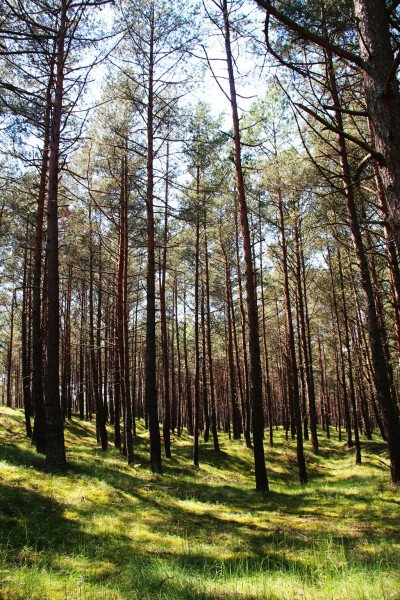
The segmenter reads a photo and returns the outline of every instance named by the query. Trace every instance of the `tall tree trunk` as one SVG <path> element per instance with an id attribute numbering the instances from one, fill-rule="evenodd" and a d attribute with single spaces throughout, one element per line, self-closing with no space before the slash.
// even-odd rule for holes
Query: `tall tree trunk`
<path id="1" fill-rule="evenodd" d="M 72 290 L 72 265 L 69 265 L 68 270 L 67 287 L 65 300 L 64 335 L 63 370 L 62 368 L 62 391 L 61 402 L 64 416 L 71 421 L 72 415 L 71 375 L 71 312 Z"/>
<path id="2" fill-rule="evenodd" d="M 193 432 L 194 436 L 193 449 L 193 462 L 195 466 L 199 467 L 199 440 L 200 384 L 200 363 L 199 340 L 199 256 L 199 211 L 197 207 L 196 216 L 195 251 L 195 271 L 194 294 L 194 351 L 195 355 L 194 384 L 194 419 Z"/>
<path id="3" fill-rule="evenodd" d="M 162 356 L 163 364 L 164 396 L 164 410 L 163 433 L 164 445 L 166 458 L 171 458 L 171 441 L 170 437 L 171 425 L 170 394 L 169 354 L 167 326 L 166 303 L 166 281 L 167 259 L 168 233 L 168 211 L 169 189 L 169 143 L 167 140 L 166 174 L 165 185 L 165 200 L 164 223 L 163 248 L 162 255 L 160 279 L 160 309 L 161 331 Z"/>
<path id="4" fill-rule="evenodd" d="M 307 484 L 307 475 L 303 444 L 303 435 L 301 417 L 300 400 L 297 363 L 295 345 L 295 340 L 292 316 L 289 284 L 288 265 L 287 250 L 283 209 L 283 203 L 280 188 L 278 191 L 278 207 L 280 227 L 282 258 L 282 263 L 284 279 L 284 287 L 286 314 L 286 318 L 288 335 L 288 348 L 290 372 L 290 380 L 292 391 L 294 418 L 296 432 L 297 452 L 297 456 L 300 484 Z"/>
<path id="5" fill-rule="evenodd" d="M 7 407 L 11 408 L 13 403 L 12 401 L 13 399 L 12 388 L 13 390 L 12 381 L 13 352 L 14 330 L 14 316 L 16 301 L 16 291 L 14 288 L 12 296 L 11 308 L 10 327 L 10 335 L 8 344 L 7 359 L 7 374 L 6 397 L 6 403 Z"/>
<path id="6" fill-rule="evenodd" d="M 178 370 L 178 380 L 177 385 L 178 389 L 177 412 L 177 433 L 179 437 L 181 435 L 182 421 L 183 423 L 182 414 L 183 410 L 182 403 L 182 367 L 181 362 L 180 339 L 179 329 L 178 310 L 178 284 L 177 279 L 175 276 L 174 289 L 174 318 L 176 330 L 176 347 Z"/>
<path id="7" fill-rule="evenodd" d="M 89 208 L 90 232 L 89 267 L 89 337 L 90 351 L 91 375 L 93 386 L 93 392 L 95 401 L 97 438 L 100 440 L 102 450 L 105 451 L 108 449 L 108 439 L 104 414 L 104 408 L 101 396 L 101 387 L 99 379 L 99 371 L 98 364 L 99 354 L 96 350 L 96 341 L 94 329 L 94 284 L 93 251 L 93 236 L 91 212 Z"/>
<path id="8" fill-rule="evenodd" d="M 193 436 L 193 412 L 192 401 L 191 386 L 190 373 L 188 363 L 187 338 L 186 303 L 186 292 L 184 292 L 184 296 L 183 300 L 184 308 L 183 335 L 184 365 L 185 363 L 185 386 L 186 408 L 187 426 L 189 434 Z"/>
<path id="9" fill-rule="evenodd" d="M 204 418 L 204 442 L 209 442 L 210 421 L 208 400 L 207 377 L 206 343 L 206 334 L 205 311 L 205 288 L 203 283 L 202 287 L 201 302 L 201 321 L 202 343 L 202 399 Z"/>
<path id="10" fill-rule="evenodd" d="M 303 352 L 308 402 L 308 410 L 310 422 L 310 428 L 312 444 L 314 453 L 318 454 L 319 448 L 317 430 L 317 421 L 315 395 L 314 376 L 312 362 L 312 350 L 308 334 L 306 323 L 306 314 L 305 305 L 307 305 L 306 291 L 305 282 L 305 275 L 303 269 L 300 222 L 298 218 L 295 228 L 296 262 L 296 274 L 298 301 L 299 305 L 300 331 L 301 344 Z"/>
<path id="11" fill-rule="evenodd" d="M 154 5 L 152 5 L 152 13 L 150 27 L 148 87 L 147 108 L 147 186 L 146 195 L 147 217 L 147 307 L 146 340 L 145 389 L 145 400 L 149 421 L 150 445 L 150 459 L 152 472 L 162 473 L 161 448 L 158 414 L 158 404 L 156 378 L 156 318 L 155 295 L 155 246 L 154 213 L 154 116 L 154 32 L 155 25 L 154 18 Z"/>
<path id="12" fill-rule="evenodd" d="M 134 464 L 133 434 L 132 427 L 132 407 L 129 352 L 129 317 L 128 294 L 128 196 L 129 192 L 128 185 L 128 157 L 127 140 L 123 160 L 123 222 L 121 225 L 123 229 L 122 247 L 123 257 L 122 265 L 123 269 L 121 274 L 123 279 L 122 291 L 123 305 L 123 325 L 122 329 L 123 339 L 123 355 L 120 360 L 123 361 L 124 391 L 125 389 L 125 413 L 124 417 L 125 425 L 125 445 L 128 465 Z"/>
<path id="13" fill-rule="evenodd" d="M 249 374 L 247 349 L 246 338 L 246 315 L 243 301 L 242 278 L 240 265 L 239 244 L 238 210 L 238 208 L 235 202 L 235 236 L 236 258 L 236 264 L 238 279 L 239 305 L 241 316 L 241 333 L 243 357 L 244 377 L 245 408 L 244 415 L 244 435 L 247 448 L 252 448 L 251 439 L 251 418 L 250 397 Z"/>
<path id="14" fill-rule="evenodd" d="M 400 95 L 398 81 L 396 75 L 397 67 L 394 56 L 390 27 L 390 14 L 385 0 L 354 0 L 354 10 L 357 27 L 361 57 L 364 63 L 362 68 L 367 107 L 372 123 L 375 147 L 382 154 L 383 158 L 379 165 L 379 170 L 382 180 L 390 212 L 392 224 L 397 240 L 398 247 L 400 243 Z"/>
<path id="15" fill-rule="evenodd" d="M 35 412 L 33 432 L 33 440 L 38 452 L 45 453 L 46 449 L 46 418 L 44 398 L 43 375 L 43 348 L 42 313 L 42 296 L 41 292 L 42 278 L 42 257 L 44 210 L 46 194 L 48 163 L 49 165 L 49 152 L 52 104 L 51 99 L 53 84 L 53 75 L 51 71 L 46 92 L 46 100 L 44 118 L 44 135 L 37 208 L 35 229 L 33 275 L 32 318 L 32 400 Z M 52 72 L 54 66 L 51 62 L 50 68 Z"/>
<path id="16" fill-rule="evenodd" d="M 380 167 L 381 176 L 385 186 L 386 197 L 396 223 L 395 230 L 400 240 L 400 164 L 398 150 L 393 143 L 396 137 L 400 140 L 400 100 L 397 83 L 385 81 L 385 85 L 379 86 L 379 94 L 376 85 L 378 77 L 387 72 L 386 66 L 381 61 L 381 53 L 388 58 L 385 36 L 380 43 L 376 38 L 377 31 L 384 34 L 382 28 L 383 18 L 382 11 L 385 4 L 382 0 L 354 0 L 356 15 L 360 16 L 360 35 L 364 35 L 369 49 L 373 52 L 371 56 L 360 36 L 361 51 L 372 75 L 365 74 L 365 83 L 367 101 L 374 127 L 376 146 L 382 153 L 386 150 L 387 165 Z M 380 406 L 383 414 L 388 441 L 392 481 L 395 485 L 400 485 L 400 418 L 397 403 L 392 391 L 389 368 L 385 355 L 376 309 L 373 286 L 360 228 L 345 138 L 343 134 L 343 119 L 341 111 L 335 110 L 335 117 L 339 132 L 338 137 L 339 156 L 343 175 L 343 192 L 346 200 L 351 232 L 365 296 L 372 357 Z M 331 55 L 327 54 L 328 78 L 334 106 L 340 106 Z M 383 113 L 380 117 L 376 112 L 377 105 Z M 386 147 L 389 141 L 393 147 Z M 390 140 L 386 127 L 389 127 Z M 382 90 L 386 90 L 386 94 L 382 94 Z"/>
<path id="17" fill-rule="evenodd" d="M 230 403 L 232 421 L 233 439 L 240 439 L 240 420 L 237 395 L 234 356 L 233 338 L 232 315 L 231 300 L 232 296 L 231 291 L 231 270 L 227 252 L 223 244 L 221 244 L 222 251 L 224 256 L 225 266 L 225 279 L 226 301 L 226 315 L 227 337 L 227 352 L 229 376 L 229 381 Z"/>
<path id="18" fill-rule="evenodd" d="M 272 399 L 272 395 L 270 373 L 268 348 L 267 341 L 266 320 L 265 303 L 264 280 L 263 257 L 262 231 L 261 218 L 261 206 L 259 206 L 259 226 L 260 244 L 259 267 L 260 276 L 261 298 L 262 320 L 263 352 L 264 350 L 265 380 L 265 384 L 267 404 L 268 423 L 269 435 L 269 443 L 270 447 L 273 447 L 273 422 Z"/>
<path id="19" fill-rule="evenodd" d="M 21 324 L 21 343 L 22 365 L 22 377 L 23 399 L 26 435 L 30 438 L 32 437 L 32 430 L 30 418 L 32 414 L 31 385 L 30 378 L 30 362 L 29 339 L 29 298 L 31 282 L 31 268 L 28 264 L 28 252 L 26 245 L 24 253 L 24 264 L 22 288 L 23 289 Z"/>
<path id="20" fill-rule="evenodd" d="M 55 85 L 55 93 L 50 144 L 48 188 L 47 234 L 48 238 L 47 245 L 47 377 L 45 401 L 47 423 L 46 434 L 46 462 L 49 468 L 55 469 L 64 468 L 66 463 L 63 421 L 60 401 L 59 384 L 60 376 L 59 369 L 60 365 L 59 354 L 60 311 L 59 300 L 59 265 L 58 232 L 58 194 L 59 172 L 60 138 L 63 102 L 65 46 L 68 0 L 62 0 L 60 11 L 60 23 L 57 35 L 57 47 Z"/>
<path id="21" fill-rule="evenodd" d="M 205 284 L 206 290 L 206 303 L 207 335 L 206 333 L 207 341 L 208 371 L 209 377 L 210 402 L 211 406 L 211 427 L 213 439 L 214 449 L 218 453 L 220 450 L 218 435 L 218 429 L 216 409 L 216 404 L 213 361 L 212 350 L 211 319 L 210 292 L 209 271 L 208 243 L 206 217 L 204 217 L 204 243 L 205 265 L 205 272 L 206 280 Z"/>
<path id="22" fill-rule="evenodd" d="M 346 354 L 348 371 L 347 370 L 349 384 L 350 402 L 352 408 L 353 418 L 354 435 L 356 455 L 356 464 L 361 464 L 361 451 L 359 435 L 359 431 L 354 382 L 349 331 L 347 304 L 345 292 L 340 248 L 338 248 L 338 266 L 340 285 L 342 304 L 343 317 L 344 335 L 344 342 L 346 350 Z"/>
<path id="23" fill-rule="evenodd" d="M 80 420 L 84 420 L 85 416 L 85 408 L 84 401 L 85 403 L 84 393 L 85 385 L 84 387 L 85 373 L 85 353 L 84 332 L 84 328 L 86 305 L 85 301 L 86 297 L 86 293 L 85 289 L 82 289 L 81 296 L 81 307 L 80 330 L 79 355 L 79 370 L 78 393 L 77 397 L 78 403 L 79 416 Z"/>
<path id="24" fill-rule="evenodd" d="M 139 397 L 138 388 L 138 362 L 137 358 L 138 350 L 138 320 L 139 298 L 139 283 L 138 283 L 136 291 L 135 313 L 134 322 L 134 330 L 133 335 L 134 339 L 133 346 L 133 366 L 132 395 L 132 415 L 133 433 L 136 437 L 136 422 L 138 402 Z"/>
<path id="25" fill-rule="evenodd" d="M 224 37 L 229 84 L 233 126 L 234 148 L 234 160 L 242 233 L 245 267 L 247 305 L 249 334 L 250 374 L 250 394 L 252 409 L 252 421 L 256 487 L 259 491 L 268 491 L 268 481 L 265 462 L 263 438 L 264 432 L 264 423 L 262 385 L 262 376 L 260 352 L 258 312 L 253 261 L 251 247 L 251 241 L 241 157 L 241 145 L 240 128 L 231 44 L 231 34 L 227 0 L 222 0 L 222 7 L 224 23 Z"/>
<path id="26" fill-rule="evenodd" d="M 117 277 L 115 314 L 113 328 L 115 343 L 113 351 L 114 373 L 114 447 L 120 450 L 122 449 L 121 430 L 121 424 L 120 420 L 121 414 L 121 381 L 120 360 L 119 337 L 119 327 L 118 325 L 119 317 L 118 313 L 119 309 L 118 275 Z"/>
<path id="27" fill-rule="evenodd" d="M 319 360 L 320 380 L 320 398 L 321 406 L 325 406 L 325 425 L 326 437 L 330 440 L 330 432 L 331 416 L 329 402 L 329 394 L 326 390 L 326 385 L 325 372 L 326 374 L 325 365 L 323 359 L 323 352 L 321 346 L 321 341 L 318 335 L 318 356 Z"/>
<path id="28" fill-rule="evenodd" d="M 130 390 L 129 371 L 129 352 L 128 329 L 127 294 L 127 160 L 126 155 L 121 159 L 120 205 L 118 260 L 116 295 L 117 350 L 118 360 L 118 373 L 117 378 L 118 382 L 120 407 L 122 406 L 124 428 L 123 429 L 123 452 L 127 457 L 127 461 L 129 465 L 133 464 L 134 457 L 133 454 L 132 420 Z M 118 419 L 120 415 L 118 412 Z"/>
<path id="29" fill-rule="evenodd" d="M 333 270 L 331 252 L 330 248 L 328 246 L 328 265 L 330 273 L 331 285 L 331 291 L 333 314 L 334 314 L 338 344 L 338 361 L 340 358 L 340 370 L 338 365 L 338 375 L 337 379 L 343 390 L 343 400 L 344 414 L 348 448 L 352 448 L 354 445 L 352 437 L 352 433 L 350 412 L 347 388 L 347 381 L 343 348 L 342 332 L 340 324 L 339 314 L 335 289 L 335 284 L 333 274 Z M 339 377 L 339 370 L 341 375 L 341 381 Z"/>

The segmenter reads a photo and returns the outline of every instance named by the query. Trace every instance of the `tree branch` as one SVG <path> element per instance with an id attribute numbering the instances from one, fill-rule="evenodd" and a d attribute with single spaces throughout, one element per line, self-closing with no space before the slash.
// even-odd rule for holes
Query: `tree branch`
<path id="1" fill-rule="evenodd" d="M 334 54 L 362 68 L 364 64 L 361 58 L 357 55 L 344 49 L 337 45 L 330 42 L 328 39 L 313 33 L 297 23 L 272 6 L 270 0 L 254 0 L 258 6 L 274 16 L 279 21 L 304 39 L 314 43 L 321 47 L 330 51 Z"/>
<path id="2" fill-rule="evenodd" d="M 338 106 L 334 106 L 323 104 L 322 105 L 322 106 L 325 110 L 330 111 L 337 111 L 346 114 L 356 116 L 367 117 L 369 116 L 367 111 L 355 110 L 343 108 Z"/>
<path id="3" fill-rule="evenodd" d="M 388 13 L 391 14 L 400 4 L 400 0 L 393 0 L 393 1 L 387 8 Z"/>
<path id="4" fill-rule="evenodd" d="M 304 111 L 311 116 L 325 127 L 333 132 L 338 134 L 342 134 L 348 140 L 354 143 L 365 150 L 369 154 L 375 158 L 380 164 L 384 164 L 384 157 L 371 146 L 367 143 L 360 139 L 346 132 L 341 130 L 309 108 L 309 107 L 299 103 L 294 103 L 297 107 Z"/>

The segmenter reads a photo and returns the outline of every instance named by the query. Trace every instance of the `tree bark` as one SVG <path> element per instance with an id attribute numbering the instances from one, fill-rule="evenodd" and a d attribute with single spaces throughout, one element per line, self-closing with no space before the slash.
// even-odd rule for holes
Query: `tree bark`
<path id="1" fill-rule="evenodd" d="M 169 143 L 167 140 L 166 174 L 165 185 L 165 201 L 164 222 L 163 245 L 160 279 L 160 309 L 161 331 L 162 358 L 163 362 L 164 398 L 164 411 L 163 434 L 165 453 L 166 458 L 171 458 L 171 441 L 170 437 L 171 425 L 170 392 L 169 354 L 167 326 L 166 303 L 166 281 L 167 259 L 168 231 L 168 210 L 169 188 Z"/>
<path id="2" fill-rule="evenodd" d="M 253 262 L 251 248 L 251 241 L 248 217 L 248 213 L 241 158 L 241 145 L 240 128 L 231 44 L 231 31 L 229 19 L 227 0 L 222 0 L 222 7 L 224 26 L 224 36 L 233 126 L 234 150 L 234 160 L 242 233 L 245 267 L 247 308 L 249 329 L 250 378 L 250 394 L 252 409 L 252 421 L 256 488 L 261 491 L 268 491 L 268 481 L 265 462 L 263 438 L 264 432 L 264 422 L 262 388 L 262 376 L 260 350 L 258 312 Z"/>
<path id="3" fill-rule="evenodd" d="M 32 416 L 32 403 L 31 392 L 30 369 L 30 350 L 29 327 L 31 274 L 31 267 L 28 263 L 28 252 L 26 245 L 24 253 L 24 260 L 23 281 L 22 285 L 23 289 L 21 322 L 21 341 L 22 375 L 23 400 L 26 434 L 30 439 L 32 436 L 32 429 L 30 417 Z"/>
<path id="4" fill-rule="evenodd" d="M 38 452 L 45 453 L 46 449 L 46 416 L 44 398 L 43 373 L 43 347 L 42 312 L 42 296 L 41 292 L 42 280 L 42 257 L 43 235 L 44 209 L 45 204 L 49 158 L 50 133 L 51 123 L 51 96 L 53 85 L 53 73 L 54 63 L 50 64 L 51 73 L 46 92 L 46 101 L 44 117 L 44 135 L 36 218 L 35 229 L 33 273 L 32 318 L 32 400 L 35 412 L 33 431 L 33 441 Z"/>
<path id="5" fill-rule="evenodd" d="M 60 322 L 59 287 L 58 209 L 58 189 L 59 175 L 60 137 L 63 103 L 64 81 L 65 42 L 66 34 L 68 4 L 66 0 L 62 0 L 60 11 L 60 23 L 57 35 L 57 47 L 55 85 L 55 93 L 50 144 L 48 186 L 47 240 L 47 379 L 45 400 L 47 423 L 46 463 L 50 469 L 63 469 L 66 465 L 65 446 L 62 414 L 60 402 L 59 384 L 60 378 L 59 342 Z"/>
<path id="6" fill-rule="evenodd" d="M 284 288 L 286 317 L 288 337 L 288 357 L 292 400 L 293 404 L 293 413 L 296 432 L 297 457 L 299 473 L 299 479 L 301 484 L 307 484 L 307 475 L 303 444 L 303 435 L 301 418 L 300 399 L 298 378 L 298 374 L 293 323 L 291 311 L 291 306 L 288 269 L 287 247 L 286 242 L 284 217 L 283 212 L 283 203 L 280 188 L 278 189 L 278 206 L 280 229 L 282 257 L 282 263 L 284 279 Z"/>
<path id="7" fill-rule="evenodd" d="M 398 56 L 394 56 L 390 30 L 389 13 L 386 0 L 354 0 L 354 10 L 359 40 L 360 54 L 363 61 L 363 67 L 362 71 L 368 112 L 372 121 L 374 141 L 377 150 L 383 157 L 379 168 L 390 213 L 392 227 L 396 236 L 398 248 L 400 244 L 400 96 L 398 80 L 396 76 Z"/>
<path id="8" fill-rule="evenodd" d="M 154 31 L 155 25 L 154 18 L 154 5 L 152 5 L 152 14 L 150 20 L 149 59 L 147 110 L 147 185 L 146 196 L 147 218 L 147 301 L 146 344 L 145 383 L 145 402 L 149 420 L 150 446 L 150 459 L 152 472 L 162 473 L 161 448 L 158 414 L 158 403 L 156 379 L 156 318 L 155 295 L 155 242 L 154 219 L 154 120 Z"/>
<path id="9" fill-rule="evenodd" d="M 194 437 L 193 448 L 193 463 L 197 468 L 199 465 L 199 437 L 200 383 L 200 363 L 199 340 L 199 220 L 198 207 L 196 213 L 196 217 L 195 250 L 195 270 L 194 293 L 194 357 L 195 361 L 194 370 L 194 416 L 193 433 Z"/>

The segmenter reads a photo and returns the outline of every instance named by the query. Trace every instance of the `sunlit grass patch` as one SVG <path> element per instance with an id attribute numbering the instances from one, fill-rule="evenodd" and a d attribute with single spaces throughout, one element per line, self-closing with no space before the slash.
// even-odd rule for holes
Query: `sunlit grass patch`
<path id="1" fill-rule="evenodd" d="M 321 432 L 321 455 L 315 457 L 307 444 L 307 460 L 311 483 L 304 487 L 297 483 L 294 441 L 285 441 L 283 431 L 275 432 L 276 442 L 273 449 L 265 448 L 272 492 L 267 495 L 255 493 L 252 453 L 239 442 L 230 441 L 221 434 L 222 453 L 216 456 L 210 443 L 200 445 L 200 470 L 191 466 L 191 438 L 185 433 L 180 439 L 173 435 L 173 458 L 164 462 L 164 476 L 153 476 L 148 469 L 148 434 L 139 422 L 135 448 L 136 466 L 131 468 L 114 448 L 103 454 L 96 446 L 94 423 L 75 421 L 67 423 L 66 434 L 69 469 L 65 473 L 52 475 L 46 471 L 43 457 L 37 455 L 23 433 L 23 414 L 19 411 L 0 409 L 0 599 L 149 600 L 155 598 L 200 600 L 234 598 L 258 599 L 361 600 L 400 599 L 400 501 L 398 493 L 390 484 L 385 447 L 381 442 L 363 440 L 364 464 L 358 467 L 354 463 L 354 455 L 335 439 L 325 440 Z"/>

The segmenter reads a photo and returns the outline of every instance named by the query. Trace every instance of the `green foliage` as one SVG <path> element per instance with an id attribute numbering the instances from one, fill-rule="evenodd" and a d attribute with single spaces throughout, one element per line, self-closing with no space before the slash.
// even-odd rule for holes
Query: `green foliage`
<path id="1" fill-rule="evenodd" d="M 387 483 L 387 460 L 381 441 L 364 442 L 365 450 L 363 466 L 355 467 L 353 455 L 336 440 L 324 440 L 321 456 L 311 458 L 308 466 L 311 482 L 307 488 L 288 483 L 296 479 L 295 445 L 277 431 L 277 446 L 267 451 L 272 493 L 264 497 L 253 491 L 251 452 L 239 442 L 230 442 L 222 435 L 222 454 L 216 457 L 209 443 L 201 446 L 202 468 L 197 470 L 190 466 L 191 440 L 186 436 L 174 439 L 175 456 L 167 464 L 165 477 L 150 475 L 146 464 L 148 437 L 142 426 L 138 428 L 137 455 L 143 464 L 130 469 L 115 450 L 105 455 L 95 449 L 93 423 L 72 421 L 67 428 L 67 440 L 69 469 L 64 475 L 51 475 L 45 471 L 43 458 L 35 454 L 28 440 L 23 441 L 23 418 L 21 412 L 2 408 L 0 459 L 0 520 L 1 542 L 0 567 L 0 599 L 32 599 L 177 599 L 320 599 L 379 600 L 400 598 L 399 570 L 400 542 L 398 535 L 399 496 Z"/>

